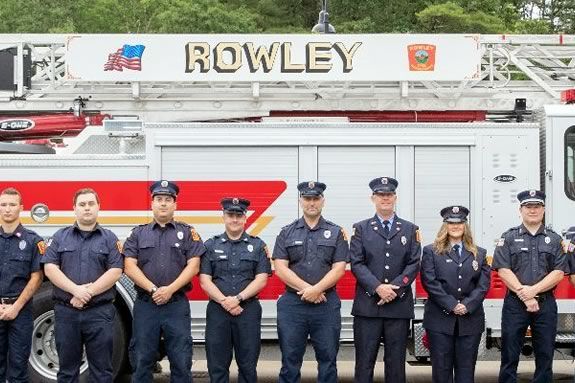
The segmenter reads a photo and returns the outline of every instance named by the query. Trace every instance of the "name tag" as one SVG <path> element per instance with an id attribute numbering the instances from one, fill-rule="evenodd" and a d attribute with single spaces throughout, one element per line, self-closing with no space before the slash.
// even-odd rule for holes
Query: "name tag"
<path id="1" fill-rule="evenodd" d="M 224 251 L 219 249 L 215 249 L 214 252 L 217 253 L 223 254 L 224 252 Z"/>
<path id="2" fill-rule="evenodd" d="M 521 248 L 522 251 L 527 251 L 530 249 L 528 248 Z"/>
<path id="3" fill-rule="evenodd" d="M 517 238 L 513 240 L 516 242 L 524 242 L 524 239 L 522 238 Z"/>
<path id="4" fill-rule="evenodd" d="M 219 259 L 227 259 L 228 258 L 227 255 L 221 255 L 220 254 Z"/>
<path id="5" fill-rule="evenodd" d="M 451 259 L 446 259 L 446 263 L 450 263 L 454 261 Z"/>
<path id="6" fill-rule="evenodd" d="M 303 241 L 294 241 L 294 245 L 302 245 L 303 243 Z"/>

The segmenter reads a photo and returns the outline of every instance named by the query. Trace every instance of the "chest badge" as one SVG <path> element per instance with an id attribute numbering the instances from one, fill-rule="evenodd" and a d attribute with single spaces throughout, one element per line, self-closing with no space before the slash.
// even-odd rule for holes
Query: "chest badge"
<path id="1" fill-rule="evenodd" d="M 374 225 L 373 230 L 377 231 L 379 229 L 377 228 L 379 227 L 375 226 Z"/>
<path id="2" fill-rule="evenodd" d="M 548 244 L 552 241 L 551 240 L 550 237 L 546 236 L 548 237 L 545 237 L 545 243 Z"/>
<path id="3" fill-rule="evenodd" d="M 323 232 L 325 238 L 328 239 L 331 237 L 331 231 L 329 230 L 325 230 L 324 233 Z"/>
<path id="4" fill-rule="evenodd" d="M 178 231 L 180 232 L 177 232 L 177 237 L 179 240 L 183 240 L 184 236 L 184 235 L 182 231 Z"/>
<path id="5" fill-rule="evenodd" d="M 479 265 L 477 261 L 475 260 L 472 261 L 472 266 L 474 270 L 474 271 L 478 271 L 479 267 Z"/>
<path id="6" fill-rule="evenodd" d="M 19 232 L 17 232 L 15 233 L 16 237 L 20 238 L 22 234 Z"/>
<path id="7" fill-rule="evenodd" d="M 404 236 L 402 236 L 401 239 L 401 243 L 404 245 L 406 245 L 407 242 L 407 238 Z"/>
<path id="8" fill-rule="evenodd" d="M 24 250 L 26 248 L 27 244 L 25 240 L 21 240 L 19 243 L 19 248 L 20 250 Z"/>
<path id="9" fill-rule="evenodd" d="M 175 247 L 177 248 L 181 246 L 180 245 L 179 243 L 175 243 Z"/>
<path id="10" fill-rule="evenodd" d="M 248 244 L 247 248 L 248 252 L 253 252 L 254 248 L 252 244 Z"/>

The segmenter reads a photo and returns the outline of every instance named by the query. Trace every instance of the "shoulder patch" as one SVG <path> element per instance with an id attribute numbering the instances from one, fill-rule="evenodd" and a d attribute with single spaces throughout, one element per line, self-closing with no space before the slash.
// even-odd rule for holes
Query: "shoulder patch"
<path id="1" fill-rule="evenodd" d="M 341 232 L 342 236 L 345 241 L 349 241 L 348 235 L 347 234 L 345 230 L 346 229 L 341 228 Z M 355 231 L 355 228 L 354 229 Z"/>
<path id="2" fill-rule="evenodd" d="M 415 238 L 418 243 L 421 243 L 422 242 L 422 238 L 421 233 L 419 229 L 416 229 L 415 234 Z"/>
<path id="3" fill-rule="evenodd" d="M 505 238 L 503 237 L 501 238 L 500 238 L 496 241 L 496 245 L 497 247 L 501 247 L 503 246 L 505 242 Z"/>
<path id="4" fill-rule="evenodd" d="M 201 238 L 197 231 L 192 227 L 190 230 L 191 236 L 193 241 L 198 242 L 196 241 L 201 241 Z"/>
<path id="5" fill-rule="evenodd" d="M 40 255 L 44 255 L 46 250 L 46 243 L 42 240 L 37 243 L 37 247 L 40 254 Z"/>

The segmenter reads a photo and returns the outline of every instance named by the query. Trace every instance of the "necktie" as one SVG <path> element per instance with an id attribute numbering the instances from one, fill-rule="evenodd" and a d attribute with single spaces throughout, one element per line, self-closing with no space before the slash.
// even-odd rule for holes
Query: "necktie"
<path id="1" fill-rule="evenodd" d="M 388 236 L 390 232 L 389 226 L 390 222 L 388 220 L 384 220 L 383 222 L 384 228 L 384 232 L 385 236 Z"/>
<path id="2" fill-rule="evenodd" d="M 460 251 L 459 253 L 460 246 L 459 244 L 455 244 L 453 247 L 453 249 L 456 253 L 459 257 L 460 255 Z"/>

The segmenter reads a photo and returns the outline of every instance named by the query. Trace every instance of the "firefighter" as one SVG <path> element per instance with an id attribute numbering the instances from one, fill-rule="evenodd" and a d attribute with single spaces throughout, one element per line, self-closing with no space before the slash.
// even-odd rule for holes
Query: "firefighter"
<path id="1" fill-rule="evenodd" d="M 192 341 L 191 332 L 190 307 L 185 292 L 191 289 L 191 279 L 199 272 L 200 256 L 206 251 L 202 241 L 194 228 L 185 223 L 174 221 L 174 213 L 177 207 L 176 200 L 180 189 L 175 183 L 165 180 L 151 184 L 153 222 L 135 227 L 124 244 L 125 272 L 136 284 L 137 296 L 133 311 L 133 328 L 131 344 L 131 358 L 133 370 L 132 381 L 140 383 L 152 383 L 153 372 L 159 351 L 160 337 L 163 336 L 170 367 L 171 382 L 191 382 Z"/>
<path id="2" fill-rule="evenodd" d="M 271 273 L 271 265 L 267 253 L 266 244 L 259 238 L 245 233 L 246 214 L 251 201 L 241 198 L 223 198 L 221 202 L 225 232 L 206 241 L 206 253 L 201 259 L 200 280 L 201 286 L 210 298 L 206 312 L 206 325 L 205 342 L 208 370 L 211 383 L 229 383 L 229 369 L 234 353 L 238 367 L 238 383 L 257 383 L 257 374 L 256 369 L 260 351 L 262 308 L 256 296 L 264 288 Z"/>
<path id="3" fill-rule="evenodd" d="M 43 275 L 40 264 L 40 257 L 44 253 L 45 247 L 43 239 L 34 232 L 23 227 L 20 222 L 20 213 L 23 209 L 22 198 L 19 192 L 13 188 L 6 188 L 0 194 L 0 342 L 0 382 L 28 382 L 28 359 L 30 355 L 33 327 L 32 297 L 42 283 Z"/>
<path id="4" fill-rule="evenodd" d="M 299 203 L 304 215 L 281 230 L 276 240 L 273 257 L 276 274 L 286 286 L 286 292 L 277 301 L 277 324 L 282 360 L 282 365 L 279 376 L 279 383 L 300 382 L 300 371 L 309 335 L 318 363 L 318 373 L 317 382 L 337 382 L 337 370 L 336 361 L 338 352 L 341 327 L 340 300 L 335 290 L 336 283 L 344 274 L 349 255 L 348 243 L 343 228 L 324 219 L 321 213 L 324 205 L 324 191 L 327 186 L 323 183 L 310 181 L 300 183 L 297 187 L 300 195 Z"/>
<path id="5" fill-rule="evenodd" d="M 553 292 L 556 285 L 563 279 L 566 268 L 566 260 L 560 236 L 544 226 L 545 200 L 545 193 L 538 190 L 526 190 L 518 194 L 522 224 L 506 231 L 498 241 L 494 254 L 493 267 L 508 288 L 502 308 L 502 333 L 501 364 L 499 376 L 499 383 L 516 382 L 519 359 L 527 328 L 531 328 L 536 367 L 532 382 L 540 383 L 553 381 L 552 365 L 557 327 L 557 306 Z"/>
<path id="6" fill-rule="evenodd" d="M 371 199 L 377 213 L 372 217 L 354 224 L 350 246 L 351 268 L 357 280 L 355 296 L 352 308 L 355 350 L 355 382 L 362 383 L 372 382 L 380 342 L 384 342 L 384 370 L 386 382 L 402 383 L 406 381 L 405 368 L 406 355 L 405 353 L 410 325 L 410 319 L 414 317 L 414 307 L 411 284 L 418 273 L 421 249 L 418 227 L 412 223 L 398 217 L 395 213 L 397 180 L 390 177 L 378 177 L 369 183 L 372 193 Z"/>
<path id="7" fill-rule="evenodd" d="M 483 307 L 483 301 L 490 284 L 490 267 L 486 258 L 486 250 L 475 245 L 467 219 L 470 210 L 462 206 L 450 206 L 441 210 L 440 214 L 444 221 L 433 244 L 424 247 L 421 265 L 421 281 L 429 297 L 425 305 L 423 324 L 429 339 L 432 369 L 432 382 L 437 383 L 474 383 L 474 373 L 480 340 L 485 327 L 485 315 Z"/>
<path id="8" fill-rule="evenodd" d="M 89 368 L 89 380 L 96 382 L 113 382 L 112 354 L 113 350 L 113 323 L 116 311 L 113 302 L 115 294 L 113 287 L 122 274 L 123 265 L 120 244 L 115 234 L 99 225 L 97 221 L 100 204 L 99 197 L 93 189 L 85 188 L 77 191 L 74 196 L 73 203 L 76 221 L 73 225 L 58 230 L 50 241 L 45 254 L 42 258 L 46 275 L 54 285 L 55 315 L 55 338 L 59 361 L 59 367 L 57 378 L 59 383 L 78 382 L 84 346 Z"/>

